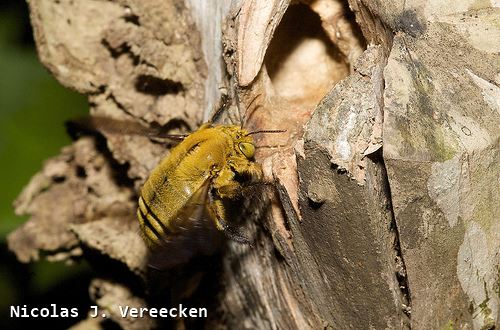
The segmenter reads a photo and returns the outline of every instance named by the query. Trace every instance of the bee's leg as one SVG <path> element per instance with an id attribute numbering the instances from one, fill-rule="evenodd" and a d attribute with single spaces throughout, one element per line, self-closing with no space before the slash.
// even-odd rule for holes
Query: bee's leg
<path id="1" fill-rule="evenodd" d="M 227 224 L 224 219 L 218 219 L 219 222 L 223 229 L 225 236 L 232 240 L 243 244 L 252 245 L 250 240 L 236 228 Z"/>
<path id="2" fill-rule="evenodd" d="M 225 168 L 221 170 L 213 180 L 212 185 L 212 199 L 215 200 L 219 199 L 220 200 L 224 198 L 229 199 L 236 197 L 241 189 L 241 184 L 234 180 L 234 172 L 229 168 Z"/>
<path id="3" fill-rule="evenodd" d="M 251 162 L 246 160 L 242 161 L 241 159 L 237 158 L 230 158 L 229 165 L 233 173 L 243 179 L 245 179 L 246 183 L 258 182 L 262 182 L 262 169 L 259 163 Z"/>
<path id="4" fill-rule="evenodd" d="M 251 241 L 236 228 L 228 224 L 224 219 L 225 213 L 225 209 L 222 200 L 218 198 L 211 192 L 209 192 L 209 211 L 212 215 L 217 229 L 223 231 L 226 237 L 239 243 L 251 245 Z"/>

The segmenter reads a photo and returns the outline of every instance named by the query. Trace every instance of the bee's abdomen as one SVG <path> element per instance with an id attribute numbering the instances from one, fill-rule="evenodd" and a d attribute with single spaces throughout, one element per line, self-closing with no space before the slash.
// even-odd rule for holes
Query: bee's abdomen
<path id="1" fill-rule="evenodd" d="M 157 244 L 161 240 L 164 235 L 168 235 L 170 232 L 169 230 L 153 211 L 150 207 L 145 201 L 141 195 L 139 198 L 139 203 L 137 213 L 138 218 L 140 223 L 141 229 L 148 243 Z"/>

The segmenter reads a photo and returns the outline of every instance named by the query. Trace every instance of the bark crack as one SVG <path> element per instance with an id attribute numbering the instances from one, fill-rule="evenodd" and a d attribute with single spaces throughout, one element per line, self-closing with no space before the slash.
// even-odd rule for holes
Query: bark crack
<path id="1" fill-rule="evenodd" d="M 394 260 L 395 264 L 395 273 L 399 286 L 400 294 L 402 298 L 402 311 L 411 321 L 411 292 L 407 275 L 407 271 L 401 247 L 400 235 L 395 216 L 392 201 L 392 196 L 386 168 L 384 160 L 382 161 L 383 167 L 383 171 L 384 189 L 387 196 L 388 205 L 387 205 L 390 217 L 390 230 L 394 235 L 393 247 L 395 254 Z M 408 327 L 411 328 L 411 324 L 408 322 Z"/>
<path id="2" fill-rule="evenodd" d="M 408 281 L 406 265 L 402 251 L 399 231 L 392 202 L 392 194 L 387 169 L 383 155 L 382 147 L 378 153 L 380 156 L 382 184 L 383 193 L 385 194 L 387 203 L 387 208 L 390 224 L 389 230 L 393 235 L 393 242 L 392 242 L 394 253 L 394 268 L 396 279 L 398 283 L 399 295 L 401 298 L 401 307 L 402 311 L 408 318 L 404 324 L 409 329 L 411 329 L 411 292 Z M 384 99 L 385 79 L 382 69 L 381 74 L 381 89 L 378 95 L 378 100 L 381 111 L 382 121 L 382 137 L 383 135 L 384 107 L 385 105 Z M 384 69 L 387 64 L 387 58 L 385 58 Z"/>

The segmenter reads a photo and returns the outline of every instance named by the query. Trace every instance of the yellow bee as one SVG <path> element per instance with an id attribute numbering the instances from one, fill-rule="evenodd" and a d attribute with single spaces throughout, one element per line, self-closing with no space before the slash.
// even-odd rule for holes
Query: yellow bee
<path id="1" fill-rule="evenodd" d="M 169 238 L 190 227 L 187 223 L 191 214 L 186 214 L 186 208 L 195 206 L 206 203 L 208 213 L 217 229 L 225 232 L 228 237 L 239 242 L 248 243 L 248 240 L 228 224 L 223 199 L 231 199 L 240 196 L 244 187 L 262 181 L 263 174 L 260 165 L 253 161 L 255 149 L 254 143 L 250 133 L 236 125 L 214 125 L 206 123 L 176 146 L 171 151 L 150 174 L 141 191 L 137 213 L 144 236 L 149 245 L 161 243 L 164 238 Z"/>
<path id="2" fill-rule="evenodd" d="M 217 125 L 209 122 L 204 124 L 196 131 L 186 136 L 166 135 L 170 139 L 182 139 L 149 175 L 141 190 L 138 203 L 137 215 L 144 240 L 152 249 L 159 248 L 164 253 L 157 253 L 161 259 L 151 262 L 161 268 L 168 268 L 187 261 L 193 256 L 200 253 L 210 254 L 216 244 L 217 236 L 212 229 L 222 231 L 228 238 L 241 243 L 251 243 L 232 223 L 226 207 L 227 203 L 242 197 L 246 190 L 263 182 L 262 167 L 254 161 L 255 147 L 252 134 L 285 132 L 281 130 L 263 130 L 251 132 L 237 125 Z M 104 131 L 119 131 L 126 134 L 138 134 L 141 130 L 137 124 L 124 125 L 108 118 L 94 118 L 90 125 Z M 141 134 L 154 135 L 154 133 L 147 132 Z"/>
<path id="3" fill-rule="evenodd" d="M 228 221 L 225 201 L 231 201 L 241 197 L 247 188 L 263 181 L 262 167 L 254 161 L 255 146 L 252 135 L 258 133 L 283 132 L 281 131 L 262 131 L 250 132 L 236 125 L 216 125 L 206 123 L 176 146 L 171 151 L 152 172 L 142 188 L 137 214 L 145 241 L 152 247 L 163 246 L 168 254 L 163 257 L 169 259 L 159 262 L 166 266 L 187 261 L 192 255 L 202 252 L 208 254 L 211 250 L 211 242 L 214 238 L 210 236 L 210 225 L 204 217 L 205 212 L 214 227 L 223 232 L 228 238 L 241 243 L 251 243 Z"/>

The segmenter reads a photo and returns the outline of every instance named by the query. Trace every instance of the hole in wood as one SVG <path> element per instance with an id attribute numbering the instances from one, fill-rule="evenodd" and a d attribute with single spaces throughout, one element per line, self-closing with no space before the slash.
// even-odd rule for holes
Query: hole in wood
<path id="1" fill-rule="evenodd" d="M 339 81 L 347 76 L 350 71 L 350 64 L 347 57 L 332 40 L 332 36 L 327 33 L 323 27 L 325 24 L 331 26 L 339 16 L 324 18 L 328 22 L 322 22 L 322 18 L 306 4 L 297 4 L 289 7 L 276 30 L 265 57 L 264 63 L 276 94 L 292 102 L 307 105 L 316 105 L 326 93 Z M 321 14 L 321 8 L 314 8 Z M 339 17 L 345 18 L 343 14 Z"/>

